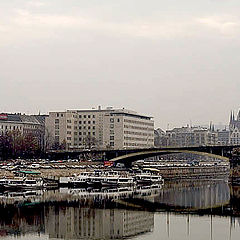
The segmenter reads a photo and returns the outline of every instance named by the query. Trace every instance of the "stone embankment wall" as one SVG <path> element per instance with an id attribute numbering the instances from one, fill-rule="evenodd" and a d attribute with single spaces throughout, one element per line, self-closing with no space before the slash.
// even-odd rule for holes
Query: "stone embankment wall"
<path id="1" fill-rule="evenodd" d="M 210 178 L 221 178 L 225 176 L 228 177 L 230 172 L 230 171 L 229 167 L 223 166 L 212 166 L 210 167 L 170 167 L 160 168 L 158 169 L 160 174 L 162 175 L 165 180 L 180 179 L 188 179 L 192 178 L 196 179 L 197 178 L 201 179 Z"/>
<path id="2" fill-rule="evenodd" d="M 213 167 L 180 167 L 182 168 L 176 167 L 169 167 L 159 168 L 159 174 L 161 174 L 165 180 L 182 179 L 188 179 L 195 178 L 193 179 L 200 178 L 198 179 L 209 178 L 221 178 L 225 176 L 229 176 L 231 170 L 227 167 L 223 167 L 215 166 Z M 37 171 L 41 172 L 41 176 L 47 178 L 56 179 L 56 180 L 63 176 L 69 176 L 78 175 L 80 172 L 85 171 L 93 170 L 93 168 L 89 169 L 81 169 L 67 168 L 65 169 L 38 169 Z M 7 177 L 12 177 L 14 176 L 13 172 L 4 170 L 0 170 L 0 177 L 6 176 Z M 236 171 L 240 171 L 240 167 L 239 170 L 233 170 Z"/>
<path id="3" fill-rule="evenodd" d="M 74 174 L 78 174 L 83 171 L 85 171 L 86 170 L 78 169 L 38 169 L 34 171 L 37 171 L 41 173 L 41 177 L 52 178 L 58 179 L 59 177 L 64 176 L 73 176 Z M 14 175 L 13 171 L 1 170 L 0 171 L 0 177 L 5 177 L 3 176 L 9 177 L 13 177 Z"/>

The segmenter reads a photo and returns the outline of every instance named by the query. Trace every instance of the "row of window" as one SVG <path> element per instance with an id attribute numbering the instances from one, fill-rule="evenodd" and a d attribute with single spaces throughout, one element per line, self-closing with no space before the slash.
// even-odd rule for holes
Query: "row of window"
<path id="1" fill-rule="evenodd" d="M 61 113 L 57 113 L 56 116 L 57 117 L 64 117 L 64 114 L 63 113 L 59 114 Z"/>
<path id="2" fill-rule="evenodd" d="M 77 123 L 82 124 L 93 124 L 97 123 L 93 120 L 94 121 L 74 121 L 74 124 L 79 124 Z M 55 119 L 55 124 L 59 124 L 60 120 L 59 122 L 59 119 Z M 72 123 L 72 120 L 67 120 L 67 123 Z"/>
<path id="3" fill-rule="evenodd" d="M 141 136 L 154 136 L 154 134 L 140 132 L 126 131 L 124 131 L 124 134 L 136 135 Z"/>
<path id="4" fill-rule="evenodd" d="M 18 130 L 16 129 L 21 130 L 24 128 L 22 126 L 18 126 L 17 124 L 17 126 L 13 125 L 14 126 L 10 125 L 11 126 L 5 125 L 6 126 L 2 125 L 1 124 L 0 129 L 11 130 Z M 25 130 L 26 128 L 29 129 L 36 129 L 39 127 L 35 125 L 25 125 Z"/>
<path id="5" fill-rule="evenodd" d="M 110 118 L 110 122 L 113 123 L 114 123 L 114 118 Z M 120 119 L 118 117 L 117 122 L 120 122 Z"/>
<path id="6" fill-rule="evenodd" d="M 79 136 L 84 135 L 94 135 L 95 137 L 96 133 L 94 132 L 81 132 L 77 133 L 79 132 L 74 132 L 75 137 L 77 135 L 81 135 Z M 68 131 L 67 130 L 67 135 L 72 135 L 72 132 Z"/>
<path id="7" fill-rule="evenodd" d="M 79 124 L 95 124 L 97 122 L 94 121 L 90 122 L 92 121 L 79 121 Z M 76 122 L 75 124 L 77 124 Z"/>
<path id="8" fill-rule="evenodd" d="M 84 141 L 84 138 L 80 137 L 81 138 L 74 138 L 74 141 Z M 70 141 L 72 140 L 72 137 L 67 137 L 67 140 Z M 92 142 L 92 144 L 93 144 L 93 143 Z"/>
<path id="9" fill-rule="evenodd" d="M 95 118 L 95 115 L 74 115 L 73 113 L 72 117 L 75 118 Z M 57 113 L 56 116 L 57 117 L 61 117 L 59 116 L 63 117 L 65 115 Z"/>
<path id="10" fill-rule="evenodd" d="M 138 130 L 150 131 L 154 131 L 154 129 L 153 128 L 143 127 L 139 127 L 131 125 L 124 125 L 124 128 L 128 128 Z"/>
<path id="11" fill-rule="evenodd" d="M 148 147 L 153 145 L 151 144 L 146 144 L 134 143 L 130 143 L 124 142 L 124 146 L 138 147 Z"/>
<path id="12" fill-rule="evenodd" d="M 84 129 L 91 129 L 95 130 L 95 126 L 90 127 L 92 126 L 82 126 L 84 127 L 80 126 L 77 128 L 78 127 L 74 127 L 74 129 L 81 129 L 79 130 Z"/>
<path id="13" fill-rule="evenodd" d="M 95 118 L 95 115 L 79 115 L 79 118 L 92 118 L 90 117 Z"/>
<path id="14" fill-rule="evenodd" d="M 84 133 L 80 132 L 79 131 L 79 135 L 87 135 L 87 132 L 82 132 Z M 60 135 L 60 132 L 59 131 L 55 131 L 55 136 L 56 136 Z M 88 132 L 89 135 L 91 135 L 91 134 L 95 136 L 97 134 L 94 132 L 90 133 L 92 132 Z M 72 132 L 71 131 L 67 131 L 67 135 L 72 135 Z M 78 135 L 78 132 L 74 132 L 74 135 Z"/>
<path id="15" fill-rule="evenodd" d="M 154 139 L 148 138 L 150 139 L 144 138 L 130 137 L 124 137 L 124 140 L 138 141 L 146 141 L 144 142 L 148 141 L 152 141 Z"/>
<path id="16" fill-rule="evenodd" d="M 4 125 L 6 126 L 2 125 L 1 128 L 1 129 L 10 130 L 18 130 L 16 129 L 21 130 L 22 130 L 22 127 L 20 126 L 10 126 Z"/>
<path id="17" fill-rule="evenodd" d="M 154 126 L 154 124 L 152 121 L 151 123 L 147 122 L 138 121 L 134 120 L 124 119 L 124 122 L 135 124 L 137 124 L 149 126 Z"/>

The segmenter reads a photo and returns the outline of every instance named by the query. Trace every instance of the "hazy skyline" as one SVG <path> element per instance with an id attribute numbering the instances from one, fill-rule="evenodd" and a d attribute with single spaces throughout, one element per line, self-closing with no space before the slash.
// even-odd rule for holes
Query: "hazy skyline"
<path id="1" fill-rule="evenodd" d="M 174 0 L 165 1 L 159 0 L 92 0 L 88 1 L 80 0 L 0 0 L 0 112 L 8 112 L 45 113 L 49 111 L 71 109 L 85 109 L 100 106 L 123 107 L 153 116 L 155 120 L 155 127 L 165 128 L 190 124 L 206 124 L 210 122 L 227 124 L 231 110 L 237 111 L 239 107 L 240 89 L 239 79 L 240 71 L 239 65 L 240 55 L 240 2 L 236 0 L 208 0 L 196 1 L 184 0 L 180 1 Z"/>

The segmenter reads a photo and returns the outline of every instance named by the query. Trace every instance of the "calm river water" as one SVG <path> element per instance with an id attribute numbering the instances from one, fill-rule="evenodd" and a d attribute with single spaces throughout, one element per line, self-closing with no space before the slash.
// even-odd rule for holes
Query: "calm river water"
<path id="1" fill-rule="evenodd" d="M 121 239 L 126 238 L 131 239 L 162 240 L 166 239 L 173 240 L 183 240 L 187 239 L 192 240 L 227 240 L 225 239 L 239 240 L 240 236 L 240 187 L 230 185 L 224 181 L 190 181 L 185 182 L 166 184 L 163 186 L 155 186 L 151 188 L 144 188 L 132 191 L 131 189 L 107 189 L 103 192 L 79 189 L 62 189 L 55 191 L 28 193 L 19 194 L 13 193 L 2 194 L 0 202 L 0 240 L 5 239 L 21 239 L 25 240 L 44 239 Z"/>

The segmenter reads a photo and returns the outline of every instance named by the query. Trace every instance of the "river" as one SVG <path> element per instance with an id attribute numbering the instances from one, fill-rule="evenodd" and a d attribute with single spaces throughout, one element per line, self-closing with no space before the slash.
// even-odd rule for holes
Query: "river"
<path id="1" fill-rule="evenodd" d="M 29 201 L 29 198 L 25 196 L 24 201 L 20 198 L 11 205 L 1 197 L 0 216 L 0 240 L 5 239 L 20 239 L 24 240 L 45 239 L 120 239 L 126 238 L 131 239 L 162 240 L 166 239 L 171 240 L 227 240 L 235 240 L 239 239 L 240 233 L 240 187 L 231 185 L 225 181 L 217 181 L 210 180 L 206 181 L 190 181 L 167 183 L 163 186 L 141 189 L 137 192 L 107 190 L 103 192 L 78 189 L 66 189 L 44 192 L 40 192 L 34 197 L 34 201 Z"/>

